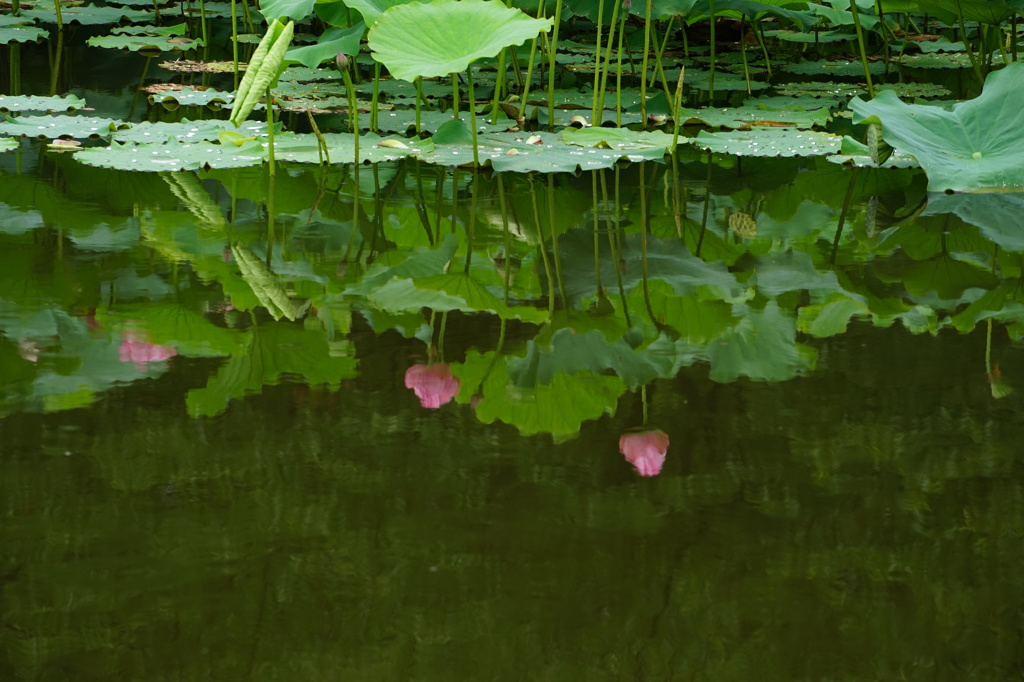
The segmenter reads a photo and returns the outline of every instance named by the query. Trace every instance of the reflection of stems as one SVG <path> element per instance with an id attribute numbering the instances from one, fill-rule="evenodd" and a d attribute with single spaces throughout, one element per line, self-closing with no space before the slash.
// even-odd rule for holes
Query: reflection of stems
<path id="1" fill-rule="evenodd" d="M 559 290 L 564 308 L 568 309 L 568 299 L 566 292 L 562 271 L 561 261 L 559 252 L 558 237 L 556 226 L 556 207 L 553 174 L 547 174 L 549 218 L 552 237 L 553 257 L 555 261 L 555 269 Z"/>
<path id="2" fill-rule="evenodd" d="M 549 47 L 548 57 L 549 65 L 548 88 L 548 107 L 549 119 L 548 124 L 550 130 L 554 131 L 554 101 L 555 79 L 555 61 L 557 49 L 562 8 L 562 0 L 556 0 L 556 7 L 551 41 Z"/>
<path id="3" fill-rule="evenodd" d="M 496 177 L 499 202 L 499 206 L 502 218 L 503 230 L 503 242 L 505 266 L 504 278 L 503 301 L 506 305 L 509 303 L 509 296 L 511 273 L 511 245 L 503 179 L 500 173 Z"/>
<path id="4" fill-rule="evenodd" d="M 437 351 L 439 359 L 443 362 L 444 354 L 444 344 L 448 311 L 444 311 L 441 316 L 441 321 L 438 336 Z"/>
<path id="5" fill-rule="evenodd" d="M 134 116 L 139 98 L 145 81 L 152 58 L 147 56 L 142 73 L 139 80 L 139 84 L 134 95 L 133 96 L 130 110 L 128 115 L 127 120 L 132 120 Z"/>
<path id="6" fill-rule="evenodd" d="M 380 62 L 375 62 L 374 67 L 374 84 L 371 103 L 371 111 L 369 129 L 372 132 L 377 132 L 379 127 L 378 122 L 378 113 L 379 87 L 381 66 Z"/>
<path id="7" fill-rule="evenodd" d="M 861 60 L 864 70 L 869 97 L 873 99 L 875 97 L 873 84 L 867 59 L 866 53 L 865 40 L 859 17 L 859 9 L 854 0 L 850 0 L 850 10 L 852 14 L 856 32 Z"/>
<path id="8" fill-rule="evenodd" d="M 547 253 L 543 224 L 540 215 L 539 204 L 532 174 L 526 176 L 530 186 L 530 190 L 535 222 L 537 226 L 538 234 L 540 238 L 540 251 L 543 264 L 548 285 L 548 306 L 549 314 L 554 313 L 554 302 L 555 298 L 554 289 L 554 281 Z"/>
<path id="9" fill-rule="evenodd" d="M 415 79 L 416 92 L 415 115 L 415 126 L 416 134 L 419 135 L 421 131 L 421 104 L 423 99 L 422 84 L 421 77 L 417 76 Z"/>
<path id="10" fill-rule="evenodd" d="M 641 387 L 642 412 L 643 426 L 646 428 L 648 424 L 648 409 L 647 388 L 646 384 Z"/>
<path id="11" fill-rule="evenodd" d="M 834 266 L 841 236 L 850 205 L 856 181 L 857 167 L 852 168 L 850 180 L 839 219 L 830 257 L 830 264 Z"/>
<path id="12" fill-rule="evenodd" d="M 9 71 L 11 94 L 16 96 L 21 94 L 20 63 L 20 52 L 21 48 L 20 44 L 15 43 L 10 45 L 9 50 L 10 50 Z"/>
<path id="13" fill-rule="evenodd" d="M 708 167 L 707 172 L 705 192 L 705 199 L 702 217 L 701 228 L 694 254 L 699 258 L 707 226 L 709 211 L 711 192 L 712 158 L 712 153 L 709 149 L 707 161 Z"/>
<path id="14" fill-rule="evenodd" d="M 603 95 L 600 91 L 601 63 L 602 43 L 601 43 L 603 24 L 603 16 L 604 2 L 602 0 L 598 2 L 598 15 L 596 27 L 595 52 L 595 67 L 593 87 L 593 99 L 591 121 L 592 125 L 599 125 L 597 118 L 597 114 L 599 98 L 603 99 Z"/>
<path id="15" fill-rule="evenodd" d="M 620 264 L 619 251 L 616 244 L 619 229 L 618 220 L 619 207 L 618 202 L 618 170 L 616 166 L 616 194 L 614 207 L 615 213 L 615 221 L 614 230 L 607 212 L 606 215 L 606 224 L 611 258 L 616 277 L 620 299 L 627 327 L 631 328 L 632 326 L 623 284 Z M 609 198 L 606 177 L 603 169 L 599 171 L 601 180 L 603 200 L 607 210 L 609 210 Z"/>
<path id="16" fill-rule="evenodd" d="M 648 279 L 647 241 L 649 217 L 649 211 L 647 191 L 645 179 L 645 162 L 640 162 L 639 167 L 639 186 L 641 205 L 641 259 L 642 285 L 645 304 L 648 314 L 655 327 L 660 329 L 660 326 L 654 314 L 650 298 Z"/>
<path id="17" fill-rule="evenodd" d="M 475 231 L 476 213 L 477 200 L 480 182 L 479 181 L 479 169 L 474 166 L 472 182 L 472 188 L 470 202 L 470 207 L 466 225 L 467 239 L 467 251 L 465 263 L 465 274 L 469 273 L 473 251 Z"/>
<path id="18" fill-rule="evenodd" d="M 601 277 L 599 238 L 599 214 L 598 191 L 598 179 L 596 173 L 592 173 L 593 224 L 594 230 L 593 240 L 594 252 L 594 260 L 596 283 L 598 296 L 603 298 L 604 294 Z"/>
<path id="19" fill-rule="evenodd" d="M 417 165 L 416 170 L 416 174 L 418 194 L 418 201 L 416 204 L 416 209 L 427 235 L 429 245 L 434 246 L 434 239 L 429 218 L 426 207 L 426 201 L 424 189 L 422 173 L 423 169 L 421 165 Z"/>
<path id="20" fill-rule="evenodd" d="M 680 74 L 672 106 L 672 113 L 674 124 L 672 149 L 674 155 L 679 143 L 679 134 L 682 123 L 680 119 L 681 117 L 681 104 L 685 72 L 685 65 L 680 70 Z"/>

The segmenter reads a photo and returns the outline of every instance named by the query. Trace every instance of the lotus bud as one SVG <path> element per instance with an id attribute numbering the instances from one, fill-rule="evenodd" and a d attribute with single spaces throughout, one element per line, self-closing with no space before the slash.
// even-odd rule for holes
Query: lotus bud
<path id="1" fill-rule="evenodd" d="M 621 6 L 623 11 L 624 12 L 628 13 L 631 9 L 632 4 L 632 0 L 622 0 Z"/>
<path id="2" fill-rule="evenodd" d="M 637 432 L 624 434 L 620 439 L 620 451 L 625 457 L 636 469 L 641 476 L 655 476 L 660 473 L 666 457 L 669 444 L 669 436 L 660 430 L 648 430 L 650 431 Z"/>
<path id="3" fill-rule="evenodd" d="M 348 67 L 349 62 L 348 58 L 344 53 L 338 52 L 335 59 L 335 63 L 339 71 L 345 71 Z"/>

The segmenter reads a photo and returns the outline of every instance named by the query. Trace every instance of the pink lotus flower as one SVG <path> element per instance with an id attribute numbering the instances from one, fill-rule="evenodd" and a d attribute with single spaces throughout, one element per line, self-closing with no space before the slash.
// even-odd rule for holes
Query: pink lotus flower
<path id="1" fill-rule="evenodd" d="M 436 409 L 452 400 L 460 389 L 460 382 L 458 378 L 453 377 L 449 365 L 444 363 L 429 365 L 420 364 L 414 365 L 408 369 L 405 375 L 405 386 L 414 390 L 423 407 L 431 409 Z"/>
<path id="2" fill-rule="evenodd" d="M 665 460 L 669 443 L 669 436 L 660 430 L 643 431 L 621 435 L 619 446 L 621 452 L 625 457 L 636 469 L 641 476 L 657 476 L 660 472 Z"/>
<path id="3" fill-rule="evenodd" d="M 119 347 L 119 358 L 121 362 L 133 362 L 140 371 L 145 371 L 147 363 L 163 361 L 175 356 L 177 352 L 173 346 L 155 344 L 145 341 L 145 334 L 140 331 L 127 329 L 123 331 L 122 341 Z"/>

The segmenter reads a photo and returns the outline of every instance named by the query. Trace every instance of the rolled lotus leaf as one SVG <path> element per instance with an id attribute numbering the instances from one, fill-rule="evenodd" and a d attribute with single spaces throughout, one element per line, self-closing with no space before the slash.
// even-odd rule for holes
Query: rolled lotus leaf
<path id="1" fill-rule="evenodd" d="M 251 58 L 235 97 L 230 122 L 238 128 L 248 117 L 263 96 L 267 88 L 275 84 L 283 69 L 283 61 L 294 33 L 294 21 L 289 21 L 286 25 L 274 19 Z"/>
<path id="2" fill-rule="evenodd" d="M 870 124 L 867 129 L 867 144 L 870 156 L 875 165 L 880 166 L 886 162 L 891 156 L 894 150 L 882 137 L 882 126 L 878 124 Z"/>
<path id="3" fill-rule="evenodd" d="M 243 278 L 252 289 L 257 298 L 276 320 L 285 317 L 292 321 L 298 318 L 298 307 L 288 297 L 284 288 L 264 262 L 257 257 L 250 248 L 240 245 L 232 245 L 231 249 Z"/>

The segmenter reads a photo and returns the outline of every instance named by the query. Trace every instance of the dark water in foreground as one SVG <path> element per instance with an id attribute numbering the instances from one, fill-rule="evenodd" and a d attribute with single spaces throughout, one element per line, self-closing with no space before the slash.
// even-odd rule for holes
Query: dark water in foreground
<path id="1" fill-rule="evenodd" d="M 650 387 L 652 415 L 673 443 L 660 477 L 639 479 L 617 451 L 618 434 L 641 417 L 638 396 L 623 397 L 617 415 L 586 424 L 578 438 L 556 446 L 548 436 L 521 437 L 508 425 L 483 425 L 461 404 L 426 412 L 402 383 L 410 342 L 385 334 L 365 356 L 361 376 L 336 391 L 287 384 L 232 403 L 222 417 L 191 419 L 182 412 L 183 393 L 207 376 L 203 361 L 175 361 L 166 375 L 110 391 L 91 407 L 52 414 L 21 414 L 4 418 L 0 499 L 4 499 L 0 677 L 29 680 L 316 680 L 505 679 L 672 680 L 993 680 L 1017 678 L 1023 664 L 1021 401 L 993 402 L 983 369 L 984 335 L 928 337 L 858 326 L 846 335 L 821 342 L 817 373 L 787 382 L 715 384 L 699 366 Z M 1008 367 L 1021 356 L 1006 349 Z"/>

